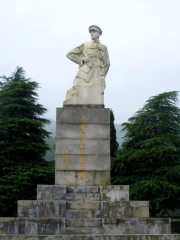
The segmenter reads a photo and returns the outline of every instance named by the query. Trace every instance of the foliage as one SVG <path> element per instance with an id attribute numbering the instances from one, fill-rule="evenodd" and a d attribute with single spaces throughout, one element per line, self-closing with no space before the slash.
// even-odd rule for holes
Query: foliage
<path id="1" fill-rule="evenodd" d="M 114 157 L 118 148 L 119 145 L 117 141 L 116 140 L 116 131 L 114 123 L 115 118 L 114 117 L 113 111 L 111 109 L 110 111 L 110 145 L 111 157 Z"/>
<path id="2" fill-rule="evenodd" d="M 54 164 L 51 162 L 48 163 L 43 160 L 43 156 L 49 148 L 45 141 L 50 135 L 50 133 L 44 129 L 44 125 L 49 123 L 49 121 L 41 117 L 47 110 L 37 102 L 38 93 L 35 91 L 39 88 L 38 83 L 25 78 L 25 71 L 20 67 L 18 67 L 11 77 L 7 78 L 4 75 L 0 84 L 0 170 L 0 216 L 10 216 L 15 215 L 14 208 L 17 200 L 37 198 L 35 196 L 36 185 L 43 183 L 53 183 L 54 179 Z"/>
<path id="3" fill-rule="evenodd" d="M 112 162 L 113 180 L 115 184 L 126 184 L 130 185 L 131 199 L 138 200 L 150 200 L 151 206 L 151 215 L 156 217 L 156 214 L 160 214 L 167 213 L 168 209 L 175 209 L 180 207 L 180 110 L 177 105 L 178 101 L 178 92 L 174 91 L 175 92 L 166 92 L 150 98 L 146 103 L 143 108 L 138 111 L 134 116 L 128 119 L 128 122 L 122 124 L 124 132 L 126 132 L 122 146 L 118 153 L 118 157 L 114 158 Z"/>

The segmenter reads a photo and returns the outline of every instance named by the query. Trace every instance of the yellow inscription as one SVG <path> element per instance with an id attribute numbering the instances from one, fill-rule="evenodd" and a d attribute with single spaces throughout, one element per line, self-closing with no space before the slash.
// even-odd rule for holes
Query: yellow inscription
<path id="1" fill-rule="evenodd" d="M 81 124 L 80 127 L 80 129 L 85 129 L 87 127 L 83 124 Z"/>
<path id="2" fill-rule="evenodd" d="M 85 120 L 85 116 L 83 115 L 80 120 L 81 121 Z"/>
<path id="3" fill-rule="evenodd" d="M 64 159 L 69 159 L 69 155 L 64 155 Z"/>
<path id="4" fill-rule="evenodd" d="M 83 162 L 80 166 L 80 170 L 86 170 L 86 168 L 87 164 L 86 166 Z"/>
<path id="5" fill-rule="evenodd" d="M 79 176 L 84 179 L 87 177 L 87 172 L 85 171 L 83 171 L 79 173 Z"/>
<path id="6" fill-rule="evenodd" d="M 86 136 L 85 132 L 81 132 L 80 134 L 80 138 L 85 138 Z"/>
<path id="7" fill-rule="evenodd" d="M 69 161 L 65 161 L 64 165 L 65 163 L 65 165 L 69 165 Z"/>
<path id="8" fill-rule="evenodd" d="M 65 154 L 69 154 L 69 150 L 67 149 L 63 152 L 65 152 Z"/>
<path id="9" fill-rule="evenodd" d="M 80 162 L 86 162 L 86 158 L 82 156 L 80 158 Z"/>
<path id="10" fill-rule="evenodd" d="M 78 145 L 82 146 L 80 145 L 85 145 L 85 140 L 80 140 L 80 144 Z"/>
<path id="11" fill-rule="evenodd" d="M 80 153 L 83 154 L 85 153 L 85 149 L 83 147 L 81 150 L 80 148 Z"/>

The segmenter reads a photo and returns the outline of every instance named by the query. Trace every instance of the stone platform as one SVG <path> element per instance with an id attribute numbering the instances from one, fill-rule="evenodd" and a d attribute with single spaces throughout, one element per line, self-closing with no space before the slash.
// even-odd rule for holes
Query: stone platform
<path id="1" fill-rule="evenodd" d="M 52 186 L 44 185 L 38 185 L 37 200 L 22 200 L 18 201 L 18 218 L 0 218 L 0 234 L 15 235 L 22 235 L 37 237 L 40 235 L 64 235 L 64 239 L 74 239 L 65 236 L 85 235 L 94 236 L 88 238 L 84 236 L 75 239 L 97 239 L 100 234 L 99 239 L 108 239 L 107 235 L 110 235 L 109 239 L 125 239 L 113 235 L 130 234 L 171 234 L 171 228 L 170 219 L 149 218 L 149 201 L 129 201 L 129 186 L 62 186 L 56 185 Z M 4 239 L 5 235 L 1 235 L 0 239 Z"/>

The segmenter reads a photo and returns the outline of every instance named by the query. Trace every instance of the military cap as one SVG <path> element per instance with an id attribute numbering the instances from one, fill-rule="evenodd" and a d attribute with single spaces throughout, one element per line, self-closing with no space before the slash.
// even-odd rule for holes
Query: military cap
<path id="1" fill-rule="evenodd" d="M 99 32 L 101 36 L 102 33 L 102 31 L 98 26 L 94 25 L 91 25 L 89 28 L 89 33 L 91 30 L 95 30 Z"/>

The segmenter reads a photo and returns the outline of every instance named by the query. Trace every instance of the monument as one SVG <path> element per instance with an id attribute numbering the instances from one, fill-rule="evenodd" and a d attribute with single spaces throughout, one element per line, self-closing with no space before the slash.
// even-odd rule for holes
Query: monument
<path id="1" fill-rule="evenodd" d="M 99 37 L 102 33 L 102 29 L 94 25 L 88 28 L 93 42 L 83 44 L 68 53 L 67 57 L 79 65 L 79 69 L 74 81 L 73 86 L 67 93 L 63 108 L 57 108 L 56 141 L 55 185 L 37 185 L 37 200 L 18 200 L 18 218 L 0 218 L 0 240 L 17 240 L 21 239 L 26 240 L 78 240 L 180 240 L 180 235 L 171 235 L 171 219 L 149 218 L 149 201 L 129 201 L 129 186 L 114 186 L 110 184 L 110 110 L 104 107 L 104 99 L 105 77 L 108 71 L 110 65 L 107 48 L 103 45 L 99 43 Z"/>
<path id="2" fill-rule="evenodd" d="M 103 31 L 97 26 L 93 25 L 89 27 L 90 34 L 92 42 L 83 43 L 83 44 L 75 48 L 68 53 L 67 56 L 69 59 L 79 65 L 79 69 L 77 73 L 73 83 L 73 87 L 67 91 L 66 98 L 63 105 L 70 104 L 96 104 L 103 105 L 104 103 L 105 75 L 106 77 L 110 64 L 109 57 L 107 47 L 101 44 L 100 43 L 99 38 Z"/>

